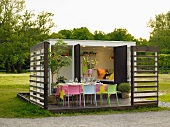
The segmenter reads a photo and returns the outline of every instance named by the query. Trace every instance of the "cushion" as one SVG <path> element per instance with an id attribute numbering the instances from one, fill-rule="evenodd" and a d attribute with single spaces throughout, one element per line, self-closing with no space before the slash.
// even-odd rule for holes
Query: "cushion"
<path id="1" fill-rule="evenodd" d="M 97 69 L 98 75 L 98 79 L 103 79 L 106 74 L 106 69 Z"/>
<path id="2" fill-rule="evenodd" d="M 114 78 L 114 73 L 113 73 L 109 76 L 108 80 L 113 80 Z"/>

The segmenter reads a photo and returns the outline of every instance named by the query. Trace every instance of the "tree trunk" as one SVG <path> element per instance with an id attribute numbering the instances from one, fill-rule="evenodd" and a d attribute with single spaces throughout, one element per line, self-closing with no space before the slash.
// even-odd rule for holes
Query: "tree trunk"
<path id="1" fill-rule="evenodd" d="M 15 71 L 14 65 L 12 65 L 10 66 L 11 72 L 12 73 L 16 72 Z"/>
<path id="2" fill-rule="evenodd" d="M 9 73 L 9 64 L 7 60 L 5 63 L 5 67 L 6 73 Z"/>
<path id="3" fill-rule="evenodd" d="M 21 73 L 21 63 L 19 62 L 17 62 L 17 72 L 20 73 Z"/>

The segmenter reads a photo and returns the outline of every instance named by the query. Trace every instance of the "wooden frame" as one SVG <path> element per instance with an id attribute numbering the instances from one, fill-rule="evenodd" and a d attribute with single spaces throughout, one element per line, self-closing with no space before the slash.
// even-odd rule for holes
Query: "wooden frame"
<path id="1" fill-rule="evenodd" d="M 30 52 L 31 53 L 30 58 L 30 102 L 35 104 L 45 109 L 48 109 L 48 75 L 48 51 L 49 43 L 47 42 L 43 42 L 35 46 L 31 47 Z"/>
<path id="2" fill-rule="evenodd" d="M 153 105 L 158 106 L 158 48 L 156 47 L 140 46 L 132 46 L 131 49 L 131 104 L 132 106 L 137 105 Z M 141 83 L 145 83 L 145 85 L 138 85 Z M 149 98 L 154 98 L 154 100 L 150 100 Z M 146 55 L 141 55 L 141 54 L 145 54 Z M 143 58 L 140 60 L 138 59 Z M 144 74 L 146 75 L 141 75 Z M 148 60 L 145 60 L 146 59 Z M 143 99 L 144 98 L 146 99 Z"/>

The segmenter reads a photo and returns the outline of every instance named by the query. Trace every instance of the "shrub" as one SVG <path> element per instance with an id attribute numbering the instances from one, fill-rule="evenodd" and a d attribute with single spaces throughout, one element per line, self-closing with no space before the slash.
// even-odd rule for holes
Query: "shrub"
<path id="1" fill-rule="evenodd" d="M 129 83 L 121 83 L 120 85 L 119 83 L 118 89 L 119 91 L 129 93 L 131 88 Z"/>

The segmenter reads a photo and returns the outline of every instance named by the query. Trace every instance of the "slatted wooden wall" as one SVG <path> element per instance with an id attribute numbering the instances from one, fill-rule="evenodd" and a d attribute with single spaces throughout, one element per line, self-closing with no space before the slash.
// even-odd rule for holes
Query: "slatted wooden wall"
<path id="1" fill-rule="evenodd" d="M 132 84 L 131 91 L 131 105 L 153 105 L 158 106 L 158 49 L 157 47 L 137 46 L 132 46 L 131 49 L 131 86 Z"/>
<path id="2" fill-rule="evenodd" d="M 41 43 L 40 43 L 35 46 L 31 47 L 30 52 L 30 101 L 35 104 L 45 109 L 49 108 L 48 107 L 48 51 L 49 43 L 47 42 L 43 42 Z"/>

